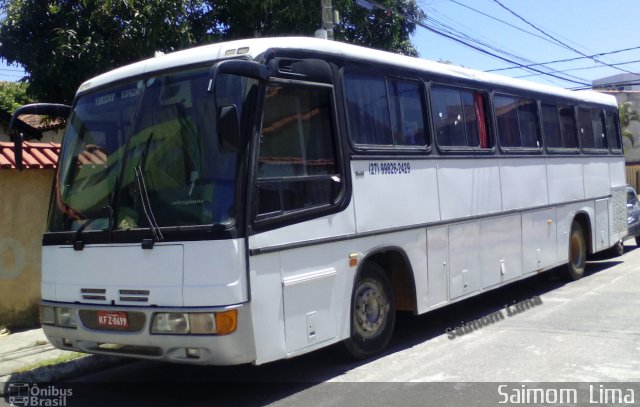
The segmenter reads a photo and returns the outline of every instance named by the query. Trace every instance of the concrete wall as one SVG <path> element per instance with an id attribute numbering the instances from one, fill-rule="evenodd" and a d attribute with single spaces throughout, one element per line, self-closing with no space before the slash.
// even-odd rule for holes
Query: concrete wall
<path id="1" fill-rule="evenodd" d="M 9 169 L 0 169 L 0 326 L 7 326 L 13 328 L 38 325 L 38 305 L 40 297 L 41 247 L 42 234 L 45 229 L 51 187 L 55 169 L 28 169 L 21 172 Z"/>

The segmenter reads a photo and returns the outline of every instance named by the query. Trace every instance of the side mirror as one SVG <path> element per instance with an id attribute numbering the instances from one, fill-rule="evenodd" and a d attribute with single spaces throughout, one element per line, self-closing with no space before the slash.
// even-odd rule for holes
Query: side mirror
<path id="1" fill-rule="evenodd" d="M 218 111 L 217 128 L 219 139 L 219 145 L 220 151 L 224 153 L 229 152 L 234 152 L 238 151 L 241 144 L 238 112 L 235 105 L 221 106 Z"/>
<path id="2" fill-rule="evenodd" d="M 71 106 L 61 104 L 41 103 L 36 103 L 19 107 L 13 114 L 10 121 L 7 133 L 12 134 L 14 128 L 18 127 L 18 123 L 22 123 L 24 125 L 18 118 L 20 115 L 27 114 L 43 115 L 67 118 L 71 112 Z M 13 136 L 14 146 L 14 155 L 16 163 L 16 168 L 21 171 L 23 169 L 22 162 L 23 151 L 22 150 L 22 145 L 25 138 L 23 132 L 19 132 Z M 43 137 L 41 135 L 35 138 L 39 138 Z"/>

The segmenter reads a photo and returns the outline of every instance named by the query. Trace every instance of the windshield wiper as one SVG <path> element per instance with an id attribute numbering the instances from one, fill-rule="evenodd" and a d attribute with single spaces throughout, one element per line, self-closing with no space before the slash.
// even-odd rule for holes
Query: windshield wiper
<path id="1" fill-rule="evenodd" d="M 142 152 L 137 164 L 133 167 L 134 173 L 142 203 L 143 210 L 153 236 L 153 240 L 150 242 L 143 240 L 143 249 L 152 249 L 155 242 L 165 239 L 155 218 L 152 208 L 143 173 L 143 168 L 146 161 L 146 156 L 154 133 L 150 133 L 145 146 Z"/>
<path id="2" fill-rule="evenodd" d="M 71 239 L 71 243 L 75 251 L 80 251 L 84 249 L 84 241 L 78 240 L 81 236 L 85 229 L 92 223 L 98 219 L 104 217 L 106 210 L 109 221 L 109 232 L 110 234 L 113 215 L 113 209 L 111 205 L 107 205 L 86 221 L 78 228 L 74 234 Z"/>

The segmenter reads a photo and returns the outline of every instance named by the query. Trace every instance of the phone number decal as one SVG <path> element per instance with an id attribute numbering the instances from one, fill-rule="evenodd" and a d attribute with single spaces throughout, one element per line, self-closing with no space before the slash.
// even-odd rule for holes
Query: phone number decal
<path id="1" fill-rule="evenodd" d="M 369 175 L 382 175 L 405 174 L 409 174 L 411 171 L 411 167 L 409 162 L 374 162 L 369 164 Z"/>

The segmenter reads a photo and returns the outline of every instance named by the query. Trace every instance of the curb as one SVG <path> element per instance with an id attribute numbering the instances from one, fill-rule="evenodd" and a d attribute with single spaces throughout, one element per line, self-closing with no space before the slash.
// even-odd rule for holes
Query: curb
<path id="1" fill-rule="evenodd" d="M 61 381 L 74 378 L 82 375 L 133 362 L 134 359 L 120 357 L 116 356 L 98 355 L 87 355 L 74 360 L 54 365 L 40 367 L 29 371 L 12 374 L 0 377 L 0 396 L 4 396 L 8 383 L 48 383 Z"/>

